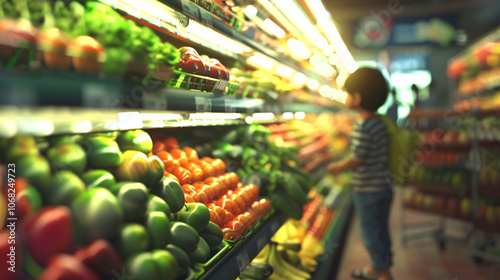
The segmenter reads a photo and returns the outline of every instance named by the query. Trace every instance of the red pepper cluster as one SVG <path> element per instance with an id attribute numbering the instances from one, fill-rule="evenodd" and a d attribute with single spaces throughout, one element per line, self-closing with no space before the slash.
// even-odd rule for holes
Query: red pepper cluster
<path id="1" fill-rule="evenodd" d="M 230 76 L 229 71 L 225 66 L 221 64 L 219 60 L 203 55 L 200 56 L 194 48 L 190 47 L 183 47 L 179 49 L 181 53 L 180 60 L 178 66 L 183 72 L 206 76 L 216 79 L 229 80 Z"/>

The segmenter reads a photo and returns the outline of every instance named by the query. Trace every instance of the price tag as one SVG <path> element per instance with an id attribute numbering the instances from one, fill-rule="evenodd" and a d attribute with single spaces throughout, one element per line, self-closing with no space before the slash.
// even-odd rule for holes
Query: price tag
<path id="1" fill-rule="evenodd" d="M 198 6 L 188 1 L 183 0 L 182 2 L 182 6 L 183 12 L 197 19 L 200 19 L 200 11 Z"/>
<path id="2" fill-rule="evenodd" d="M 227 99 L 225 99 L 225 112 L 228 113 L 234 113 L 236 112 L 235 107 L 230 103 L 232 103 L 231 100 Z"/>
<path id="3" fill-rule="evenodd" d="M 257 248 L 258 252 L 261 252 L 266 245 L 268 241 L 268 239 L 266 235 L 264 235 L 260 237 L 257 241 Z"/>
<path id="4" fill-rule="evenodd" d="M 82 92 L 82 103 L 84 107 L 99 108 L 110 108 L 112 104 L 117 104 L 119 93 L 118 91 L 114 90 L 110 87 L 108 87 L 98 84 L 88 83 L 83 86 Z"/>
<path id="5" fill-rule="evenodd" d="M 144 96 L 143 101 L 143 108 L 149 110 L 156 110 L 163 111 L 167 110 L 167 101 L 166 97 L 157 95 L 152 93 L 148 93 Z"/>
<path id="6" fill-rule="evenodd" d="M 227 80 L 220 80 L 215 88 L 214 92 L 217 93 L 222 93 L 224 92 L 228 82 Z"/>
<path id="7" fill-rule="evenodd" d="M 196 111 L 199 112 L 211 112 L 212 108 L 212 100 L 209 98 L 199 97 L 195 97 Z"/>
<path id="8" fill-rule="evenodd" d="M 244 251 L 237 255 L 236 258 L 238 266 L 240 273 L 248 266 L 250 262 L 247 251 L 245 249 Z"/>
<path id="9" fill-rule="evenodd" d="M 212 14 L 206 10 L 202 9 L 200 11 L 201 19 L 202 23 L 206 25 L 211 27 L 212 25 Z"/>

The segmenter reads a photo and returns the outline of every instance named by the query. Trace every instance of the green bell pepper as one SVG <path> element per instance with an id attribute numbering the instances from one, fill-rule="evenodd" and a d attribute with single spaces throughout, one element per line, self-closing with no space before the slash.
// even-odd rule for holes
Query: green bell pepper
<path id="1" fill-rule="evenodd" d="M 105 137 L 87 137 L 86 139 L 80 142 L 80 144 L 86 152 L 90 166 L 97 169 L 101 168 L 105 169 L 118 166 L 122 163 L 122 153 L 116 142 L 112 139 Z"/>
<path id="2" fill-rule="evenodd" d="M 210 213 L 207 206 L 201 203 L 186 203 L 184 208 L 180 210 L 177 214 L 177 220 L 185 223 L 189 225 L 195 229 L 199 233 L 206 227 L 210 220 Z"/>
<path id="3" fill-rule="evenodd" d="M 146 228 L 149 235 L 150 243 L 152 249 L 163 249 L 169 244 L 171 240 L 170 225 L 170 221 L 168 217 L 163 212 L 157 211 L 149 213 L 146 223 Z"/>
<path id="4" fill-rule="evenodd" d="M 46 158 L 40 155 L 29 155 L 19 158 L 16 162 L 16 176 L 20 177 L 25 178 L 33 185 L 40 186 L 46 183 L 50 178 L 51 169 L 50 171 L 50 165 Z"/>
<path id="5" fill-rule="evenodd" d="M 133 150 L 139 151 L 148 154 L 151 152 L 153 146 L 153 142 L 149 134 L 142 130 L 132 130 L 130 131 L 122 132 L 117 138 L 116 140 L 119 146 L 122 151 Z"/>
<path id="6" fill-rule="evenodd" d="M 40 194 L 36 188 L 30 185 L 24 189 L 19 192 L 16 193 L 16 203 L 21 201 L 26 198 L 29 203 L 30 207 L 30 212 L 32 213 L 36 213 L 42 208 L 43 204 L 42 198 Z"/>
<path id="7" fill-rule="evenodd" d="M 210 249 L 208 245 L 204 239 L 199 237 L 199 241 L 196 248 L 193 252 L 189 253 L 189 256 L 192 261 L 196 263 L 204 263 L 209 259 L 210 255 Z"/>
<path id="8" fill-rule="evenodd" d="M 87 160 L 86 155 L 84 151 L 79 145 L 72 143 L 67 144 L 55 147 L 49 149 L 47 153 L 47 158 L 51 164 L 52 168 L 56 171 L 63 170 L 68 170 L 73 172 L 77 174 L 82 174 L 87 166 Z"/>
<path id="9" fill-rule="evenodd" d="M 171 212 L 170 208 L 166 202 L 161 198 L 155 195 L 151 194 L 150 194 L 148 198 L 148 201 L 146 215 L 147 217 L 151 212 L 158 211 L 163 212 L 170 220 L 171 218 Z"/>
<path id="10" fill-rule="evenodd" d="M 108 190 L 103 188 L 93 188 L 79 195 L 73 202 L 71 206 L 77 226 L 75 232 L 77 235 L 77 242 L 88 244 L 95 240 L 100 239 L 112 240 L 119 235 L 120 229 L 124 220 L 122 207 L 121 208 L 117 198 Z"/>
<path id="11" fill-rule="evenodd" d="M 148 200 L 149 196 L 149 192 L 145 185 L 141 183 L 133 182 L 120 182 L 113 185 L 110 189 L 113 194 L 115 194 L 118 199 L 118 201 L 124 212 L 125 222 L 140 222 L 144 219 L 147 208 Z"/>
<path id="12" fill-rule="evenodd" d="M 85 185 L 81 179 L 77 175 L 70 171 L 64 170 L 53 175 L 49 181 L 44 186 L 40 188 L 40 192 L 46 204 L 57 205 L 61 204 L 66 205 L 70 205 L 75 198 L 85 191 Z"/>
<path id="13" fill-rule="evenodd" d="M 187 275 L 189 271 L 189 267 L 191 266 L 191 260 L 188 254 L 182 249 L 178 246 L 173 244 L 170 244 L 166 246 L 166 250 L 170 252 L 175 258 L 177 260 L 178 266 L 178 275 L 179 277 L 183 277 Z"/>
<path id="14" fill-rule="evenodd" d="M 163 272 L 162 268 L 160 267 L 163 263 L 163 261 L 159 261 L 154 257 L 152 253 L 148 252 L 144 252 L 135 255 L 127 259 L 125 263 L 125 269 L 126 275 L 132 275 L 134 280 L 163 280 L 162 276 Z M 160 256 L 157 255 L 158 259 L 161 259 Z"/>
<path id="15" fill-rule="evenodd" d="M 120 237 L 118 243 L 118 251 L 120 255 L 123 259 L 127 259 L 131 256 L 147 251 L 150 245 L 148 233 L 145 227 L 139 224 L 133 223 L 129 223 L 122 226 L 120 233 Z"/>
<path id="16" fill-rule="evenodd" d="M 173 221 L 171 224 L 171 234 L 172 238 L 171 243 L 178 246 L 182 249 L 188 254 L 196 250 L 199 240 L 199 235 L 194 228 L 182 222 Z"/>
<path id="17" fill-rule="evenodd" d="M 173 254 L 168 251 L 164 249 L 156 249 L 151 252 L 153 258 L 157 263 L 160 268 L 161 279 L 166 280 L 173 280 L 177 277 L 178 273 L 178 263 L 176 259 Z"/>
<path id="18" fill-rule="evenodd" d="M 83 181 L 86 185 L 88 190 L 89 189 L 100 187 L 110 189 L 112 185 L 116 183 L 115 180 L 114 176 L 109 172 L 105 170 L 99 169 L 95 170 L 91 170 L 84 173 L 81 177 Z"/>
<path id="19" fill-rule="evenodd" d="M 210 248 L 214 248 L 218 246 L 222 242 L 223 238 L 223 233 L 220 227 L 214 223 L 210 221 L 202 232 L 200 232 L 200 237 L 204 239 L 207 243 Z"/>
<path id="20" fill-rule="evenodd" d="M 185 199 L 184 194 L 180 185 L 177 181 L 166 177 L 163 177 L 155 190 L 156 194 L 166 202 L 170 208 L 170 210 L 174 213 L 178 212 L 183 208 L 185 203 Z"/>
<path id="21" fill-rule="evenodd" d="M 149 158 L 143 153 L 138 151 L 128 150 L 123 153 L 123 161 L 118 167 L 116 171 L 116 177 L 118 181 L 132 181 L 144 183 L 150 187 L 155 187 L 158 183 L 162 179 L 164 171 L 164 165 L 162 161 L 156 156 L 150 156 Z"/>

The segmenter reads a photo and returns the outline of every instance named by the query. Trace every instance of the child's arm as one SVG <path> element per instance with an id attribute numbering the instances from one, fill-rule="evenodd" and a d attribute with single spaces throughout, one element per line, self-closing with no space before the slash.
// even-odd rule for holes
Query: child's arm
<path id="1" fill-rule="evenodd" d="M 356 168 L 360 166 L 364 163 L 364 161 L 355 159 L 352 157 L 347 158 L 347 159 L 329 164 L 327 168 L 328 173 L 335 175 L 344 172 L 344 171 Z"/>

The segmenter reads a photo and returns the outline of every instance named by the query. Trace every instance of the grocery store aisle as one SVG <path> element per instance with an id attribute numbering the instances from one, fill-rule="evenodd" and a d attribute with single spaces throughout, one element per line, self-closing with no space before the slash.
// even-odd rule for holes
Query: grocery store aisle
<path id="1" fill-rule="evenodd" d="M 394 258 L 393 275 L 395 280 L 490 280 L 490 273 L 491 263 L 485 261 L 482 265 L 475 265 L 468 253 L 474 245 L 472 239 L 467 245 L 448 243 L 445 251 L 440 251 L 433 237 L 428 236 L 418 239 L 413 239 L 408 242 L 406 248 L 401 245 L 401 202 L 402 190 L 397 190 L 391 211 L 390 224 L 393 243 Z M 350 228 L 346 238 L 346 244 L 336 279 L 341 280 L 351 279 L 350 274 L 352 270 L 369 264 L 369 257 L 361 242 L 359 223 L 358 217 L 354 214 Z M 406 217 L 411 223 L 425 221 L 438 222 L 437 218 L 431 215 L 414 211 L 406 211 Z M 461 222 L 450 221 L 446 228 L 453 228 L 465 225 Z M 455 232 L 447 232 L 452 235 Z"/>

